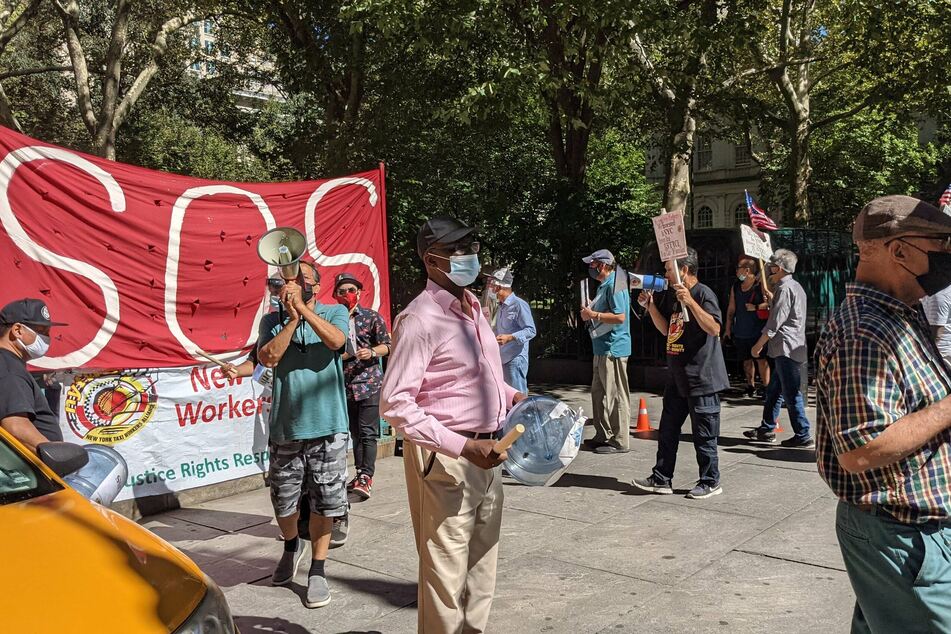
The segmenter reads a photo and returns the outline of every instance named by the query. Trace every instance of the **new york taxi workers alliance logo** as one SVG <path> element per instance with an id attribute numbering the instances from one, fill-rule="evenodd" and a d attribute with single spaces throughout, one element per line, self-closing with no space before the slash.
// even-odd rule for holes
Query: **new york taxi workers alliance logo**
<path id="1" fill-rule="evenodd" d="M 82 440 L 107 445 L 113 445 L 126 440 L 143 428 L 155 413 L 157 397 L 154 378 L 142 371 L 118 374 L 92 374 L 78 375 L 69 387 L 64 403 L 66 417 L 72 431 Z"/>

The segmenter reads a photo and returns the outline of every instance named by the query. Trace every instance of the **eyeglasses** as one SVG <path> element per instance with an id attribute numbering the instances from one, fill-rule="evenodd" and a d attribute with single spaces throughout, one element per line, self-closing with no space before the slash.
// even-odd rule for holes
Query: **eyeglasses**
<path id="1" fill-rule="evenodd" d="M 901 236 L 899 239 L 915 238 L 939 242 L 939 250 L 947 252 L 951 252 L 951 235 L 941 236 L 911 235 L 904 236 Z"/>
<path id="2" fill-rule="evenodd" d="M 355 293 L 359 290 L 354 287 L 340 287 L 335 291 L 335 295 L 339 296 L 343 296 L 349 293 Z"/>
<path id="3" fill-rule="evenodd" d="M 286 283 L 284 279 L 278 278 L 267 278 L 267 287 L 271 292 L 276 293 L 280 291 L 284 287 Z"/>
<path id="4" fill-rule="evenodd" d="M 444 245 L 438 244 L 433 246 L 431 250 L 451 251 L 450 255 L 457 256 L 470 255 L 474 255 L 479 253 L 481 245 L 477 240 L 466 244 L 460 244 Z"/>

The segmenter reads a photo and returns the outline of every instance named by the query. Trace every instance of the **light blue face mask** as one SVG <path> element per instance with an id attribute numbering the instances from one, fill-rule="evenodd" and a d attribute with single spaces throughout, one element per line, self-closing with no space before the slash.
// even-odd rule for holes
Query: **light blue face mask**
<path id="1" fill-rule="evenodd" d="M 281 306 L 281 302 L 278 296 L 270 296 L 270 306 L 271 310 L 278 310 Z"/>
<path id="2" fill-rule="evenodd" d="M 450 271 L 446 273 L 448 279 L 458 286 L 462 287 L 466 287 L 475 282 L 481 271 L 481 266 L 477 254 L 461 255 L 455 255 L 447 258 L 443 256 L 432 254 L 436 257 L 449 260 L 450 264 Z"/>

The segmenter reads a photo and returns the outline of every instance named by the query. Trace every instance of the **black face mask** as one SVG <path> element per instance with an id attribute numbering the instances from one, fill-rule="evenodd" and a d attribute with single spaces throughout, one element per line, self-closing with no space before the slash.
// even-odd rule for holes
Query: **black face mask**
<path id="1" fill-rule="evenodd" d="M 927 272 L 916 277 L 918 283 L 929 297 L 937 294 L 951 287 L 951 253 L 946 252 L 928 251 L 929 268 Z"/>
<path id="2" fill-rule="evenodd" d="M 928 296 L 937 295 L 951 286 L 951 253 L 938 251 L 926 251 L 915 245 L 903 240 L 902 242 L 926 254 L 928 258 L 929 266 L 927 272 L 916 276 L 916 280 L 919 285 Z"/>

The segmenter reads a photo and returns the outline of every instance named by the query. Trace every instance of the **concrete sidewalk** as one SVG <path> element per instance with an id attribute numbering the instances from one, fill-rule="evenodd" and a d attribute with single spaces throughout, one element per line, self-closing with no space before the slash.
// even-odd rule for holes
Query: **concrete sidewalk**
<path id="1" fill-rule="evenodd" d="M 628 481 L 650 474 L 656 448 L 655 440 L 633 438 L 630 454 L 605 457 L 583 452 L 553 488 L 528 488 L 507 479 L 497 591 L 489 631 L 494 633 L 773 632 L 847 631 L 854 601 L 834 534 L 835 499 L 817 475 L 813 451 L 748 444 L 740 433 L 760 421 L 759 400 L 729 396 L 724 403 L 720 454 L 723 494 L 700 502 L 682 497 L 696 480 L 697 468 L 687 422 L 681 444 L 674 496 L 639 495 Z M 309 611 L 302 604 L 307 565 L 302 565 L 295 585 L 271 588 L 268 580 L 282 549 L 266 489 L 149 517 L 143 524 L 187 553 L 223 587 L 242 633 L 283 632 L 289 634 L 358 632 L 415 633 L 416 556 L 399 457 L 379 462 L 372 500 L 353 505 L 349 543 L 333 551 L 326 566 L 334 600 L 328 607 Z M 591 412 L 588 388 L 532 386 Z M 654 427 L 660 419 L 660 397 L 650 396 L 647 404 Z"/>

